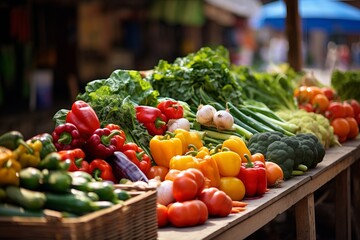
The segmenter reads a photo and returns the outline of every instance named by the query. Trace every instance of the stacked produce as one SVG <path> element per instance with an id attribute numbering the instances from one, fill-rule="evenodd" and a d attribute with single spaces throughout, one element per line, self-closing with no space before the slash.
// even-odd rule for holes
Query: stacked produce
<path id="1" fill-rule="evenodd" d="M 261 197 L 274 187 L 281 187 L 281 183 L 292 177 L 305 174 L 323 160 L 326 149 L 358 136 L 358 130 L 348 134 L 343 139 L 335 124 L 339 118 L 326 95 L 313 86 L 314 92 L 308 93 L 308 87 L 298 87 L 299 75 L 289 69 L 281 73 L 257 73 L 246 67 L 232 66 L 226 48 L 219 47 L 215 49 L 205 48 L 169 63 L 163 60 L 151 71 L 144 73 L 132 70 L 116 70 L 108 78 L 91 81 L 86 85 L 84 93 L 80 93 L 70 109 L 60 109 L 54 116 L 55 127 L 52 133 L 45 133 L 24 141 L 19 132 L 10 144 L 0 140 L 0 144 L 4 149 L 0 167 L 9 171 L 10 178 L 1 184 L 3 195 L 1 202 L 7 204 L 17 202 L 8 194 L 15 188 L 19 191 L 34 191 L 44 204 L 34 210 L 25 205 L 19 206 L 32 211 L 48 208 L 68 214 L 80 215 L 119 203 L 124 198 L 113 185 L 117 183 L 152 185 L 157 188 L 158 200 L 158 227 L 168 226 L 183 227 L 203 224 L 211 217 L 223 217 L 244 211 L 253 198 Z M 65 209 L 57 207 L 56 201 L 75 202 L 67 199 L 78 199 L 81 194 L 81 199 L 88 198 L 86 211 Z M 106 196 L 91 200 L 89 195 L 96 191 L 96 186 L 100 188 L 99 196 L 107 189 Z M 49 185 L 53 178 L 62 180 L 62 184 Z M 353 118 L 357 119 L 359 112 L 353 107 Z M 353 99 L 345 102 L 355 106 L 357 102 Z M 306 111 L 301 109 L 306 103 L 311 107 Z M 24 178 L 31 173 L 35 175 L 28 180 Z M 347 120 L 351 115 L 341 116 Z"/>
<path id="2" fill-rule="evenodd" d="M 305 131 L 313 132 L 326 147 L 341 143 L 355 138 L 359 135 L 360 113 L 360 103 L 355 99 L 341 99 L 333 88 L 327 87 L 320 87 L 316 85 L 309 86 L 303 85 L 294 91 L 299 107 L 302 111 L 290 111 L 286 110 L 281 112 L 277 112 L 279 116 L 306 129 Z M 313 120 L 315 120 L 316 124 L 312 124 Z M 302 128 L 300 131 L 305 132 Z M 325 141 L 330 140 L 330 143 Z"/>
<path id="3" fill-rule="evenodd" d="M 81 149 L 65 150 L 58 152 L 53 142 L 52 136 L 47 133 L 35 136 L 30 139 L 25 141 L 21 133 L 16 131 L 11 131 L 0 136 L 0 162 L 1 168 L 0 191 L 1 195 L 0 212 L 0 216 L 17 216 L 38 217 L 45 216 L 47 210 L 51 210 L 56 211 L 64 217 L 75 217 L 79 216 L 102 209 L 111 207 L 115 204 L 120 204 L 125 200 L 129 199 L 130 195 L 125 191 L 115 188 L 113 182 L 105 181 L 107 175 L 113 175 L 111 168 L 106 173 L 106 169 L 102 168 L 102 163 L 93 162 L 88 166 L 83 160 L 84 154 Z M 101 176 L 105 179 L 99 179 L 95 172 L 101 172 Z M 94 173 L 94 177 L 89 173 Z"/>

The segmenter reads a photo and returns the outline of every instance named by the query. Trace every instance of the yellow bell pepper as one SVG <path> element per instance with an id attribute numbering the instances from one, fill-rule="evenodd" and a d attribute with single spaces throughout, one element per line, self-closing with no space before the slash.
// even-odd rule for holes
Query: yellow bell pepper
<path id="1" fill-rule="evenodd" d="M 182 143 L 182 154 L 184 154 L 189 151 L 189 146 L 190 144 L 194 145 L 197 149 L 199 149 L 204 146 L 203 145 L 201 137 L 197 132 L 188 131 L 183 129 L 176 129 L 174 132 L 176 138 L 180 139 Z"/>
<path id="2" fill-rule="evenodd" d="M 209 181 L 207 182 L 208 187 L 214 187 L 218 188 L 220 185 L 220 176 L 218 167 L 216 161 L 209 155 L 205 155 L 204 157 L 199 159 L 199 167 L 201 171 L 204 174 L 205 178 Z"/>
<path id="3" fill-rule="evenodd" d="M 21 169 L 19 162 L 17 162 L 13 153 L 11 150 L 4 147 L 0 146 L 0 186 L 13 185 L 19 186 L 19 176 L 18 174 Z"/>
<path id="4" fill-rule="evenodd" d="M 171 158 L 178 155 L 182 155 L 182 143 L 180 139 L 178 138 L 173 138 L 169 135 L 167 134 L 165 135 L 157 135 L 153 136 L 149 143 L 150 150 L 151 156 L 152 154 L 153 159 L 157 165 L 169 168 L 169 163 Z"/>
<path id="5" fill-rule="evenodd" d="M 178 155 L 176 156 L 175 156 L 170 159 L 169 168 L 170 169 L 185 170 L 191 168 L 195 168 L 200 170 L 199 164 L 199 160 L 195 157 L 191 155 Z"/>
<path id="6" fill-rule="evenodd" d="M 203 159 L 205 156 L 210 155 L 210 152 L 208 148 L 204 146 L 205 147 L 202 147 L 197 151 L 196 156 L 198 158 Z"/>
<path id="7" fill-rule="evenodd" d="M 22 168 L 29 167 L 37 167 L 41 160 L 40 153 L 42 149 L 42 143 L 39 139 L 34 141 L 28 140 L 26 142 L 31 149 L 33 149 L 32 153 L 29 152 L 27 148 L 22 145 L 19 145 L 13 152 L 17 161 L 19 162 Z"/>
<path id="8" fill-rule="evenodd" d="M 225 177 L 234 177 L 238 175 L 241 167 L 241 160 L 240 156 L 236 152 L 230 151 L 221 151 L 223 152 L 218 152 L 210 156 L 216 161 L 219 170 L 220 176 Z"/>
<path id="9" fill-rule="evenodd" d="M 244 154 L 246 154 L 251 157 L 251 153 L 247 147 L 245 143 L 241 138 L 236 136 L 233 136 L 228 139 L 224 141 L 222 145 L 222 149 L 224 149 L 226 148 L 232 151 L 238 153 L 241 158 L 242 162 L 247 162 L 247 160 L 244 156 Z"/>

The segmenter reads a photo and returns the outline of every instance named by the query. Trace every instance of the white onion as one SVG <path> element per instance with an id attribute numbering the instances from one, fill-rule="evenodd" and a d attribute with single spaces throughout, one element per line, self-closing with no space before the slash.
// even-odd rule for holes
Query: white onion
<path id="1" fill-rule="evenodd" d="M 196 121 L 203 125 L 212 125 L 213 123 L 213 119 L 215 112 L 216 114 L 216 110 L 213 106 L 209 105 L 200 105 L 198 108 L 196 115 Z"/>
<path id="2" fill-rule="evenodd" d="M 190 131 L 190 123 L 188 119 L 184 118 L 181 118 L 177 119 L 171 119 L 169 120 L 167 125 L 168 129 L 168 131 L 173 132 L 177 129 L 183 129 L 189 131 Z"/>
<path id="3" fill-rule="evenodd" d="M 166 206 L 171 203 L 175 201 L 173 194 L 173 182 L 170 180 L 165 180 L 161 182 L 160 186 L 157 187 L 157 202 Z"/>
<path id="4" fill-rule="evenodd" d="M 215 126 L 220 130 L 230 130 L 232 127 L 234 123 L 234 119 L 232 115 L 226 110 L 219 110 L 214 114 L 213 121 Z"/>

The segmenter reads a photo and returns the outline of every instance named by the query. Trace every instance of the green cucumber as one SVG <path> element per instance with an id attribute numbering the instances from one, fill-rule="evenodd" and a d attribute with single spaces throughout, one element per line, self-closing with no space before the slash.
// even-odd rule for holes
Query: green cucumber
<path id="1" fill-rule="evenodd" d="M 48 193 L 45 193 L 46 198 L 45 207 L 49 209 L 58 211 L 63 212 L 67 212 L 82 215 L 93 211 L 97 209 L 93 207 L 93 201 L 88 197 L 86 195 L 69 193 L 61 194 L 46 192 Z"/>
<path id="2" fill-rule="evenodd" d="M 65 193 L 70 191 L 72 182 L 72 178 L 68 173 L 67 171 L 63 170 L 56 170 L 50 171 L 44 168 L 43 173 L 44 177 L 43 186 L 46 191 L 48 191 L 58 193 Z"/>
<path id="3" fill-rule="evenodd" d="M 44 214 L 43 210 L 27 210 L 22 207 L 10 204 L 2 204 L 1 202 L 0 207 L 0 216 L 11 216 L 30 217 L 43 217 L 44 215 Z"/>
<path id="4" fill-rule="evenodd" d="M 87 183 L 87 191 L 90 192 L 94 192 L 97 194 L 98 194 L 100 200 L 105 201 L 112 201 L 117 198 L 114 192 L 115 189 L 113 184 L 105 181 L 97 181 L 95 182 L 91 182 Z"/>
<path id="5" fill-rule="evenodd" d="M 6 196 L 13 202 L 20 206 L 26 208 L 24 209 L 37 210 L 42 209 L 45 203 L 46 199 L 45 194 L 41 192 L 31 190 L 24 188 L 13 186 L 7 186 L 6 189 Z"/>
<path id="6" fill-rule="evenodd" d="M 20 182 L 20 186 L 31 190 L 35 190 L 39 189 L 43 180 L 43 175 L 41 171 L 39 169 L 31 167 L 26 167 L 28 168 L 21 169 L 19 173 Z"/>

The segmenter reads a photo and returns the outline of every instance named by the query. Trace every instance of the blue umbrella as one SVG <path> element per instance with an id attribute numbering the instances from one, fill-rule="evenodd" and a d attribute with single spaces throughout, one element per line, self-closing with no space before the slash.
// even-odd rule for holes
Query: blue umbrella
<path id="1" fill-rule="evenodd" d="M 301 18 L 301 22 L 303 31 L 318 29 L 326 31 L 328 33 L 360 33 L 360 10 L 345 3 L 333 0 L 299 0 L 299 14 Z M 253 23 L 256 28 L 269 27 L 279 30 L 285 30 L 286 6 L 284 1 L 280 0 L 267 4 L 263 5 L 258 16 L 253 19 Z"/>

